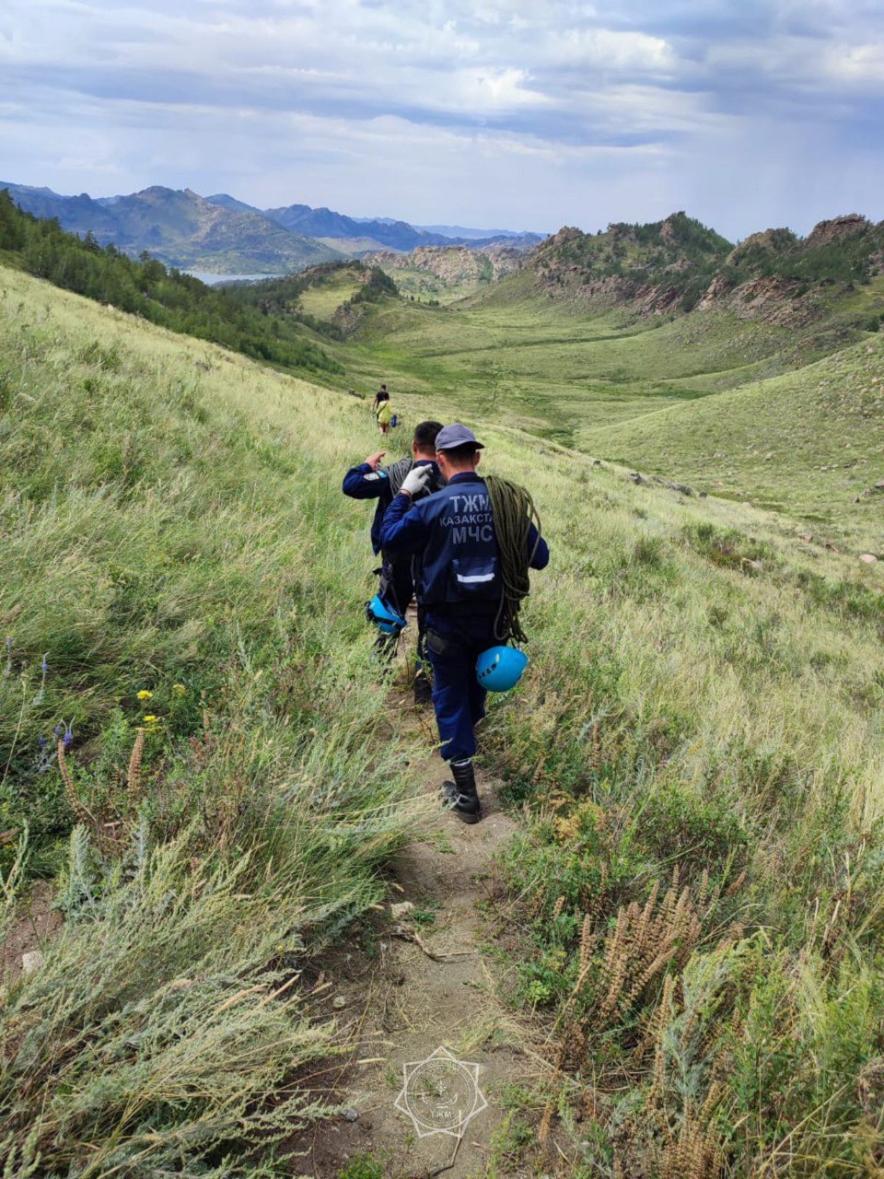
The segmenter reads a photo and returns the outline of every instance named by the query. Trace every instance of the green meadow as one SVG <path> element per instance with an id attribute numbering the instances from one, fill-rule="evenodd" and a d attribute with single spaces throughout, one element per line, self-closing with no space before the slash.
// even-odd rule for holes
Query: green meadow
<path id="1" fill-rule="evenodd" d="M 855 548 L 875 527 L 842 466 L 797 479 L 806 464 L 834 465 L 849 441 L 860 482 L 875 468 L 874 419 L 882 352 L 871 335 L 829 359 L 798 369 L 794 332 L 715 317 L 647 326 L 514 297 L 436 309 L 391 300 L 372 310 L 355 340 L 322 344 L 347 370 L 319 386 L 3 268 L 0 282 L 0 630 L 6 641 L 0 689 L 0 793 L 5 926 L 36 877 L 49 878 L 64 921 L 37 973 L 5 979 L 0 1017 L 0 1155 L 6 1176 L 194 1175 L 264 1177 L 295 1174 L 285 1138 L 331 1112 L 309 1078 L 344 1043 L 313 989 L 320 955 L 385 895 L 384 866 L 427 803 L 407 768 L 425 752 L 372 659 L 361 607 L 372 587 L 367 515 L 339 494 L 342 470 L 378 445 L 368 408 L 342 391 L 386 378 L 406 419 L 457 414 L 483 430 L 487 468 L 530 486 L 554 555 L 525 607 L 532 667 L 519 691 L 492 704 L 481 768 L 500 779 L 520 832 L 502 857 L 506 920 L 518 933 L 513 1009 L 536 1024 L 547 1055 L 535 1089 L 520 1094 L 527 1128 L 511 1161 L 529 1174 L 735 1177 L 872 1175 L 882 1166 L 882 831 L 884 767 L 881 567 L 859 563 Z M 727 410 L 735 422 L 707 499 L 629 480 L 622 462 L 698 480 Z M 800 515 L 823 511 L 827 530 L 850 541 L 845 553 L 800 539 Z M 771 464 L 747 451 L 757 417 L 777 432 Z M 543 1143 L 551 1125 L 569 1162 L 563 1171 Z M 773 497 L 778 511 L 734 500 Z"/>

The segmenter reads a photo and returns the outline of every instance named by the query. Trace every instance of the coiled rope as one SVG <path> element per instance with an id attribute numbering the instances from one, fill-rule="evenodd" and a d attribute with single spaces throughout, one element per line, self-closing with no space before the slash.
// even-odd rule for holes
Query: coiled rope
<path id="1" fill-rule="evenodd" d="M 541 535 L 540 519 L 531 496 L 526 489 L 502 477 L 488 476 L 485 481 L 490 499 L 495 530 L 501 561 L 502 591 L 501 603 L 495 622 L 495 636 L 502 644 L 510 640 L 518 643 L 527 642 L 527 636 L 520 625 L 519 614 L 522 601 L 530 591 L 529 566 L 535 554 Z M 536 540 L 529 550 L 530 529 L 533 522 L 536 529 Z"/>

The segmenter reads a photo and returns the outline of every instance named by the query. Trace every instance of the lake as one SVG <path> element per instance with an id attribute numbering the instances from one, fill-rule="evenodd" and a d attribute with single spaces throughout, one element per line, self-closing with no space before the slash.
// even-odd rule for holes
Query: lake
<path id="1" fill-rule="evenodd" d="M 188 270 L 184 272 L 211 286 L 223 283 L 263 280 L 269 278 L 278 278 L 283 276 L 276 274 L 259 273 L 255 274 L 221 274 L 196 270 Z"/>

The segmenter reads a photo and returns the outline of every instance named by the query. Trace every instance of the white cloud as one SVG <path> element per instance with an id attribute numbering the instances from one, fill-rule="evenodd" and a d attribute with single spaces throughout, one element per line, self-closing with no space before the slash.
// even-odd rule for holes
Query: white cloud
<path id="1" fill-rule="evenodd" d="M 98 192 L 159 182 L 212 190 L 231 188 L 245 199 L 268 203 L 297 200 L 427 221 L 512 219 L 518 224 L 597 223 L 707 203 L 706 219 L 732 225 L 766 199 L 773 208 L 766 220 L 788 221 L 787 202 L 808 203 L 828 183 L 834 211 L 845 188 L 853 204 L 879 216 L 881 131 L 873 120 L 884 77 L 884 15 L 877 0 L 757 0 L 750 11 L 725 0 L 628 0 L 602 9 L 581 0 L 195 0 L 5 0 L 0 15 L 0 56 L 11 78 L 0 114 L 1 170 L 11 179 Z M 796 180 L 787 193 L 783 160 Z"/>

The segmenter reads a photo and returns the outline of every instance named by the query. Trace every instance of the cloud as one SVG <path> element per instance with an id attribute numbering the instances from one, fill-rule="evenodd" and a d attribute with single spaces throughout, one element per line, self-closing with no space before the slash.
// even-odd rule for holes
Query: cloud
<path id="1" fill-rule="evenodd" d="M 99 0 L 6 0 L 0 18 L 0 56 L 7 85 L 0 117 L 1 170 L 12 180 L 100 192 L 154 183 L 190 184 L 201 191 L 233 189 L 246 200 L 277 204 L 298 201 L 425 221 L 502 221 L 552 228 L 565 220 L 589 226 L 617 218 L 644 219 L 683 206 L 735 235 L 771 221 L 796 223 L 851 205 L 880 216 L 884 14 L 873 0 L 744 0 L 621 0 L 616 8 L 569 0 L 232 0 L 130 0 L 123 6 Z"/>

